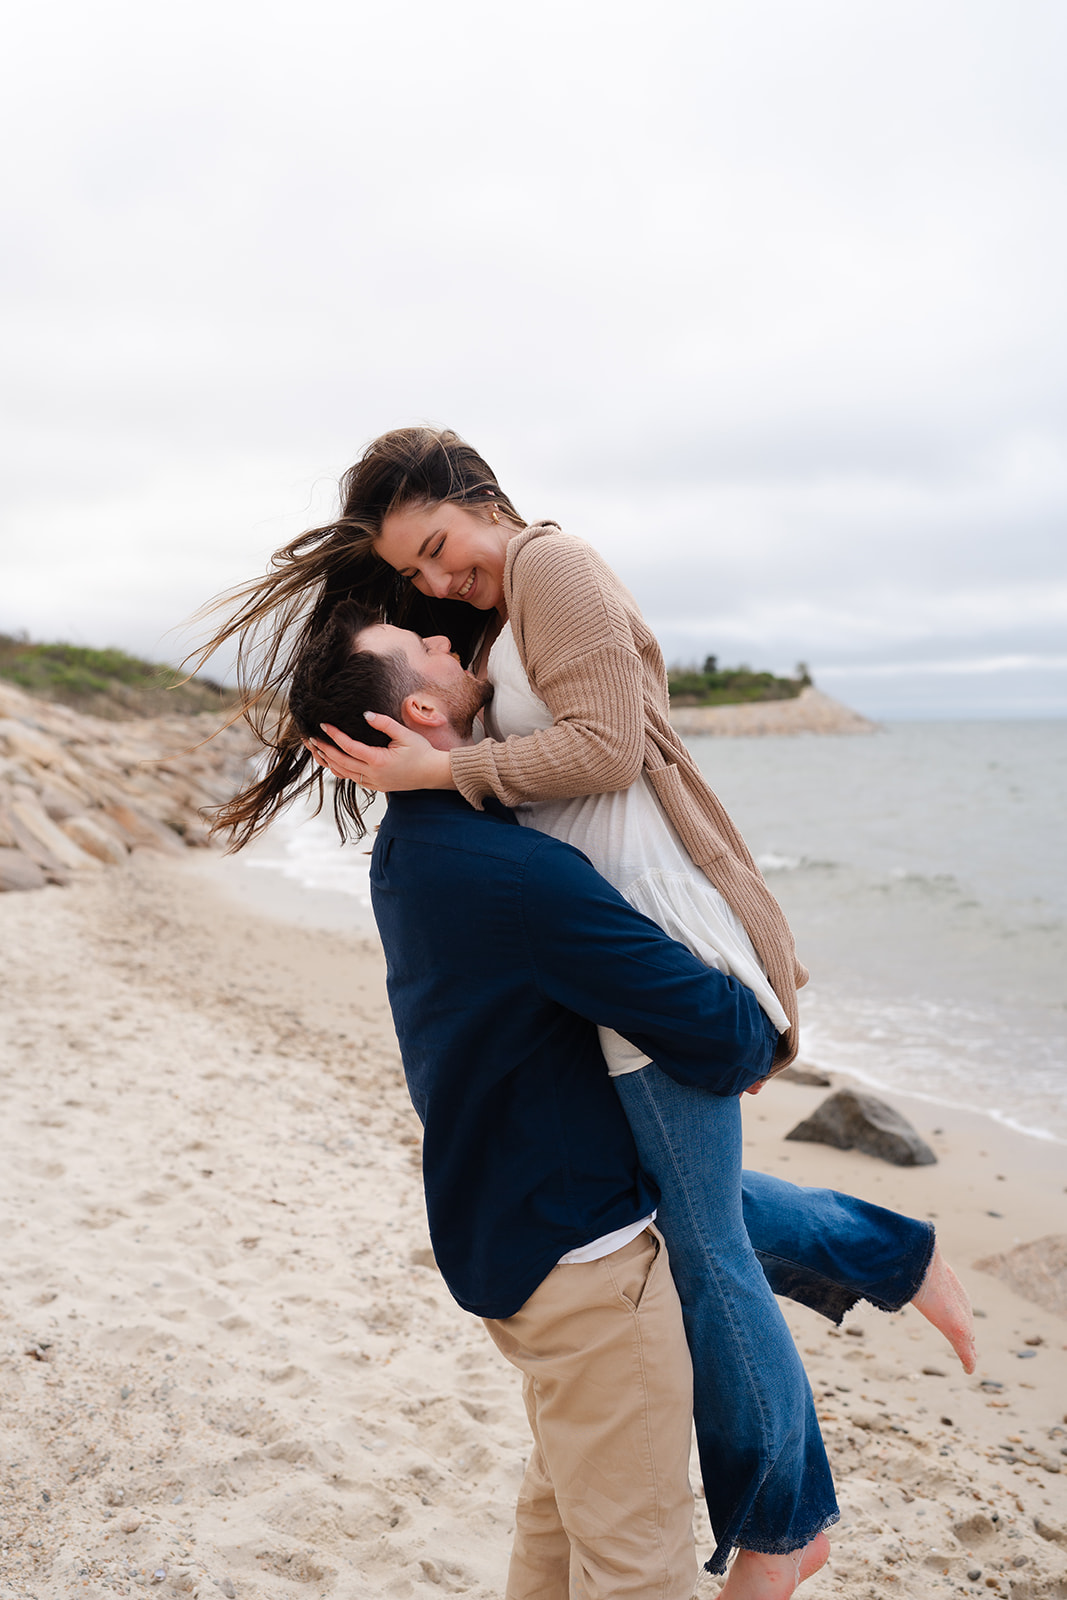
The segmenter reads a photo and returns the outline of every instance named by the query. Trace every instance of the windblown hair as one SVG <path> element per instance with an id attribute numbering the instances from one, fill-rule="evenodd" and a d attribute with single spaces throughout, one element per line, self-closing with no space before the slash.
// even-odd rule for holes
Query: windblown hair
<path id="1" fill-rule="evenodd" d="M 227 619 L 210 640 L 187 659 L 186 668 L 195 673 L 224 643 L 236 641 L 236 677 L 241 699 L 240 712 L 269 753 L 260 777 L 212 814 L 212 833 L 229 832 L 231 850 L 241 849 L 295 796 L 316 790 L 322 806 L 322 774 L 301 742 L 301 734 L 287 701 L 287 689 L 299 662 L 324 638 L 327 623 L 339 603 L 352 600 L 375 621 L 388 621 L 423 634 L 446 633 L 466 666 L 473 659 L 487 623 L 479 611 L 463 602 L 425 597 L 377 556 L 375 548 L 386 515 L 401 508 L 449 502 L 476 509 L 495 507 L 499 516 L 520 530 L 525 524 L 485 461 L 453 431 L 416 427 L 393 430 L 373 441 L 340 481 L 340 515 L 329 524 L 311 529 L 275 552 L 265 576 L 227 592 L 204 608 L 201 617 L 224 609 Z M 362 743 L 370 742 L 368 724 L 357 733 Z"/>

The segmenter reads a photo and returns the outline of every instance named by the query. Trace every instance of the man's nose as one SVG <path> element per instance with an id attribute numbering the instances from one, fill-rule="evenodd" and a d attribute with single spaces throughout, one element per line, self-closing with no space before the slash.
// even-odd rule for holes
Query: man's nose
<path id="1" fill-rule="evenodd" d="M 451 641 L 445 636 L 427 636 L 424 641 L 427 648 L 436 653 L 441 653 L 452 654 Z"/>

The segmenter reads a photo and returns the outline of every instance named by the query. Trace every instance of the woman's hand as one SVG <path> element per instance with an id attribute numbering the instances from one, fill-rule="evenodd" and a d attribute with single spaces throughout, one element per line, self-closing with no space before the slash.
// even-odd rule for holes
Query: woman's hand
<path id="1" fill-rule="evenodd" d="M 384 792 L 425 789 L 454 789 L 447 751 L 439 751 L 420 735 L 385 715 L 367 712 L 367 721 L 390 737 L 389 746 L 369 746 L 352 739 L 332 725 L 323 724 L 323 729 L 336 744 L 332 745 L 316 740 L 305 741 L 309 750 L 320 765 L 327 767 L 336 778 L 352 780 L 364 788 Z"/>

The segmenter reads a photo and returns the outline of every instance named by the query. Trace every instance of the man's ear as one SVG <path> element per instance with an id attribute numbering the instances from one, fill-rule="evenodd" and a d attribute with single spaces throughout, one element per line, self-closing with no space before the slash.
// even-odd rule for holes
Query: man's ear
<path id="1" fill-rule="evenodd" d="M 401 705 L 401 720 L 413 731 L 422 732 L 448 725 L 448 717 L 440 707 L 432 693 L 417 691 L 405 697 Z"/>

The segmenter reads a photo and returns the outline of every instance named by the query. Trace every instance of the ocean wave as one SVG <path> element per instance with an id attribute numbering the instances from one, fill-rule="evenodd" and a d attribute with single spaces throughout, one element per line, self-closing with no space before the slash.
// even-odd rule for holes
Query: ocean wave
<path id="1" fill-rule="evenodd" d="M 315 814 L 308 809 L 294 808 L 274 821 L 263 847 L 246 852 L 244 863 L 249 868 L 277 873 L 307 889 L 319 892 L 334 892 L 354 897 L 365 907 L 370 905 L 369 867 L 373 836 L 370 832 L 363 840 L 341 842 L 331 815 L 326 811 Z"/>
<path id="2" fill-rule="evenodd" d="M 1016 1131 L 1047 1142 L 1067 1145 L 1067 1117 L 1063 1113 L 1065 1072 L 1061 1026 L 1047 1012 L 1045 1028 L 1034 1010 L 1024 1014 L 996 1005 L 937 1003 L 925 1000 L 880 1001 L 823 989 L 808 989 L 800 996 L 805 1060 L 828 1071 L 843 1074 L 876 1091 L 904 1094 L 930 1104 L 978 1113 Z M 1029 1063 L 1024 1079 L 1017 1070 L 1020 1058 Z"/>
<path id="3" fill-rule="evenodd" d="M 794 857 L 784 855 L 771 851 L 756 856 L 756 864 L 762 872 L 791 872 L 800 870 L 825 871 L 837 870 L 842 863 L 828 859 L 811 858 L 806 856 Z"/>
<path id="4" fill-rule="evenodd" d="M 902 867 L 895 867 L 890 869 L 888 876 L 892 881 L 899 883 L 913 884 L 940 892 L 955 891 L 961 888 L 958 880 L 953 874 L 945 872 L 926 873 Z"/>

